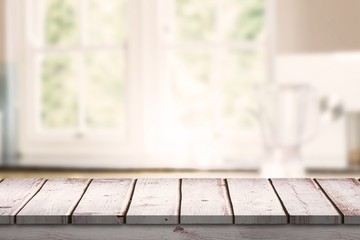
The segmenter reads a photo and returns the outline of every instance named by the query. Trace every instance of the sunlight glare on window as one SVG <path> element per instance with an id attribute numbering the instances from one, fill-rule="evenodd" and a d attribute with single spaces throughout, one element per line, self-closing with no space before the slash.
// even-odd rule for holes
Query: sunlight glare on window
<path id="1" fill-rule="evenodd" d="M 124 19 L 127 15 L 127 1 L 123 0 L 108 0 L 104 1 L 94 0 L 88 0 L 88 30 L 89 28 L 88 34 L 89 44 L 92 45 L 107 44 L 111 45 L 116 44 L 121 44 L 124 42 L 127 30 L 127 21 Z"/>
<path id="2" fill-rule="evenodd" d="M 209 128 L 215 131 L 223 130 L 236 131 L 250 130 L 256 125 L 255 120 L 247 110 L 253 106 L 255 88 L 264 82 L 266 69 L 265 64 L 266 60 L 265 51 L 265 0 L 206 0 L 201 1 L 183 0 L 174 0 L 175 6 L 174 10 L 175 20 L 171 26 L 169 33 L 175 33 L 172 39 L 174 46 L 170 45 L 169 50 L 173 55 L 174 60 L 170 63 L 172 87 L 174 107 L 171 111 L 177 111 L 180 123 L 185 127 Z"/>
<path id="3" fill-rule="evenodd" d="M 255 90 L 264 80 L 265 65 L 264 56 L 261 51 L 249 50 L 236 51 L 230 50 L 223 52 L 221 57 L 223 65 L 222 84 L 222 102 L 223 128 L 230 130 L 240 129 L 241 128 L 246 129 L 253 128 L 257 126 L 253 116 L 249 112 L 250 108 L 255 108 L 256 97 L 255 99 Z"/>
<path id="4" fill-rule="evenodd" d="M 177 115 L 182 126 L 189 128 L 206 126 L 211 127 L 211 82 L 211 76 L 209 70 L 211 67 L 211 58 L 208 52 L 197 51 L 193 52 L 189 51 L 187 52 L 176 52 L 171 56 L 173 57 L 172 62 L 173 66 L 172 73 L 173 82 L 172 89 L 174 96 L 174 107 L 177 111 Z"/>

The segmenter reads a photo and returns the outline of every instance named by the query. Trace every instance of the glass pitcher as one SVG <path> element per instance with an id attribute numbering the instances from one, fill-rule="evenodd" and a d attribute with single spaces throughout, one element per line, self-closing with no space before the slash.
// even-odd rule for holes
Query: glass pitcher
<path id="1" fill-rule="evenodd" d="M 261 165 L 261 177 L 304 177 L 304 168 L 300 153 L 301 146 L 315 135 L 317 127 L 319 116 L 318 97 L 316 91 L 308 85 L 302 84 L 284 84 L 278 85 L 267 86 L 260 89 L 257 96 L 257 107 L 255 114 L 259 122 L 266 154 Z"/>

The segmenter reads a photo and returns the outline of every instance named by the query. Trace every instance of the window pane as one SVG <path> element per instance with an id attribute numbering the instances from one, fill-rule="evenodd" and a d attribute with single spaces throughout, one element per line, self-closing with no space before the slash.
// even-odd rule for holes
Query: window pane
<path id="1" fill-rule="evenodd" d="M 176 9 L 175 20 L 176 24 L 175 28 L 177 40 L 193 41 L 194 40 L 211 40 L 214 28 L 215 18 L 215 10 L 214 6 L 213 1 L 187 0 L 176 0 Z"/>
<path id="2" fill-rule="evenodd" d="M 221 18 L 218 19 L 219 23 L 219 31 L 221 31 L 222 38 L 233 41 L 246 40 L 261 40 L 264 36 L 265 5 L 265 0 L 221 0 Z"/>
<path id="3" fill-rule="evenodd" d="M 86 121 L 89 128 L 124 128 L 124 75 L 125 77 L 124 68 L 124 56 L 123 52 L 101 52 L 97 53 L 87 54 L 86 60 L 87 84 Z"/>
<path id="4" fill-rule="evenodd" d="M 44 128 L 54 129 L 76 128 L 78 119 L 77 111 L 78 107 L 77 102 L 77 74 L 75 70 L 75 58 L 69 55 L 57 55 L 49 55 L 44 58 L 41 65 L 41 123 Z"/>
<path id="5" fill-rule="evenodd" d="M 80 36 L 79 13 L 79 7 L 80 1 L 76 0 L 44 0 L 45 5 L 44 28 L 44 37 L 45 45 L 52 46 L 65 46 L 77 44 L 80 42 Z"/>
<path id="6" fill-rule="evenodd" d="M 212 124 L 211 119 L 212 110 L 211 85 L 211 55 L 206 52 L 192 52 L 176 52 L 173 57 L 172 65 L 173 67 L 171 73 L 172 85 L 172 89 L 174 100 L 174 106 L 173 111 L 175 111 L 180 125 L 184 127 L 192 127 L 196 128 L 203 127 L 208 127 Z"/>
<path id="7" fill-rule="evenodd" d="M 123 43 L 126 33 L 127 19 L 126 15 L 127 11 L 127 0 L 108 0 L 104 1 L 94 0 L 89 0 L 88 15 L 89 18 L 88 27 L 89 32 L 88 33 L 89 44 L 116 44 Z"/>
<path id="8" fill-rule="evenodd" d="M 264 57 L 259 51 L 252 50 L 244 51 L 229 51 L 224 52 L 222 59 L 222 76 L 221 76 L 223 87 L 223 120 L 224 118 L 223 127 L 229 129 L 237 129 L 244 128 L 248 129 L 255 126 L 256 123 L 254 118 L 249 113 L 249 108 L 254 107 L 255 101 L 254 91 L 256 86 L 263 83 L 265 74 Z"/>

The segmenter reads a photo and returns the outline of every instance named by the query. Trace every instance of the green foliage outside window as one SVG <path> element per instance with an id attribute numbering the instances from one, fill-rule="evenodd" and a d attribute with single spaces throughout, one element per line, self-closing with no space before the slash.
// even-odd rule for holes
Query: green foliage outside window
<path id="1" fill-rule="evenodd" d="M 80 1 L 76 0 L 45 0 L 45 9 L 44 30 L 45 44 L 50 46 L 59 45 L 63 45 L 68 46 L 72 44 L 79 44 L 80 38 L 80 33 L 78 11 L 78 6 Z"/>

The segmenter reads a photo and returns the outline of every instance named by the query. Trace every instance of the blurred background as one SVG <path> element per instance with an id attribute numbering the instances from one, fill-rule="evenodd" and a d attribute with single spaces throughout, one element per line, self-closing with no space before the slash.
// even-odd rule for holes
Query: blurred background
<path id="1" fill-rule="evenodd" d="M 264 176 L 273 175 L 289 162 L 297 162 L 290 167 L 295 169 L 293 176 L 350 176 L 360 174 L 360 27 L 360 0 L 312 0 L 42 0 L 0 0 L 0 64 L 1 162 L 0 176 L 76 176 L 93 175 L 146 176 Z"/>

